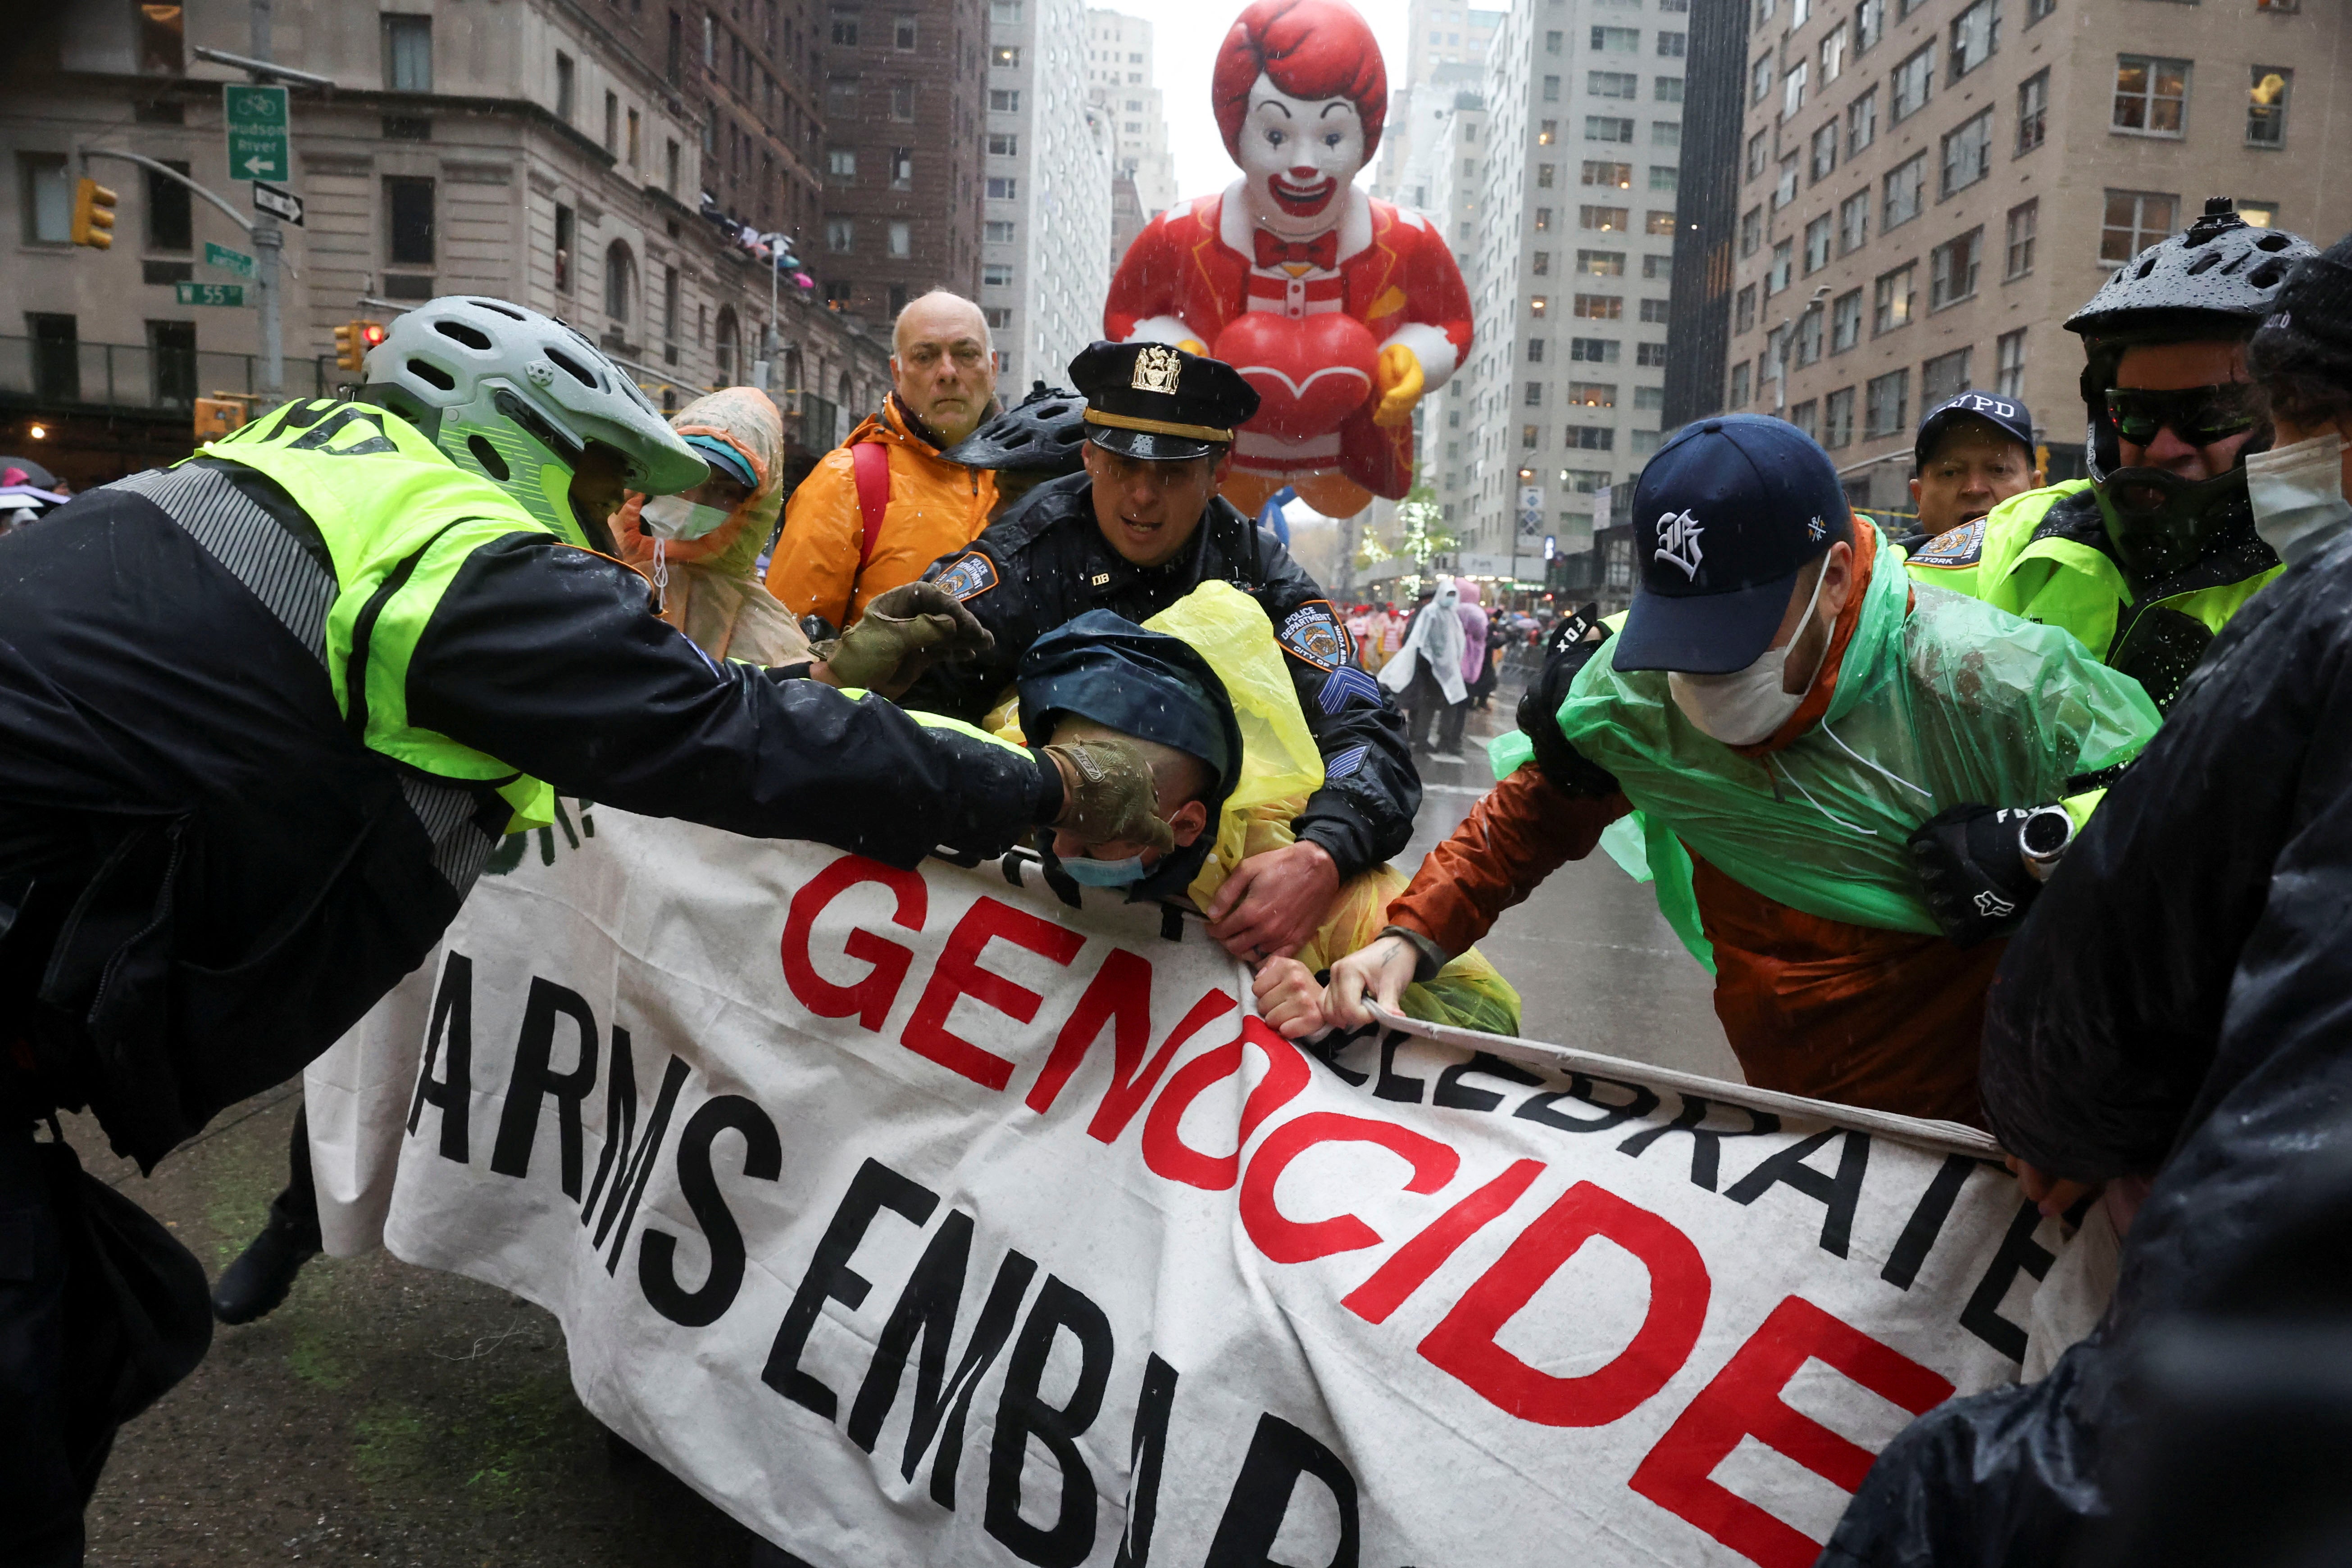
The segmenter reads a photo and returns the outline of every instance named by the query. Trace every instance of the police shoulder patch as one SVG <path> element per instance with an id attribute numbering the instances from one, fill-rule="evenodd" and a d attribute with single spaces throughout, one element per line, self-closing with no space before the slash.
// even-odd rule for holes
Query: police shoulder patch
<path id="1" fill-rule="evenodd" d="M 1909 557 L 1909 564 L 1933 568 L 1954 569 L 1975 566 L 1980 559 L 1985 535 L 1985 519 L 1979 518 L 1935 536 Z"/>
<path id="2" fill-rule="evenodd" d="M 1348 661 L 1349 641 L 1331 605 L 1326 601 L 1317 600 L 1299 605 L 1284 618 L 1276 631 L 1276 641 L 1286 652 L 1318 668 L 1330 671 Z"/>
<path id="3" fill-rule="evenodd" d="M 986 553 L 971 550 L 944 570 L 936 581 L 961 602 L 972 599 L 996 586 L 999 581 L 995 563 Z"/>

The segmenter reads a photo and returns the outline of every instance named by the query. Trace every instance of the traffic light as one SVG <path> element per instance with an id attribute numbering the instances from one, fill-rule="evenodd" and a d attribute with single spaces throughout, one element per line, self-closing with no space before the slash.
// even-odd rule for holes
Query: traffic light
<path id="1" fill-rule="evenodd" d="M 79 181 L 71 216 L 70 237 L 73 244 L 104 250 L 110 248 L 112 242 L 118 193 L 86 177 Z"/>
<path id="2" fill-rule="evenodd" d="M 386 340 L 387 329 L 382 322 L 361 319 L 337 326 L 334 330 L 337 366 L 350 372 L 362 371 L 365 353 Z"/>

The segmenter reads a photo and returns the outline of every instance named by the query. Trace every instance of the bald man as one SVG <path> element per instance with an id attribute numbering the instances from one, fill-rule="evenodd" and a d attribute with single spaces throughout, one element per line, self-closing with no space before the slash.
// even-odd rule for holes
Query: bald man
<path id="1" fill-rule="evenodd" d="M 818 616 L 836 628 L 846 629 L 877 595 L 918 578 L 933 561 L 968 546 L 985 525 L 996 495 L 992 474 L 940 460 L 940 452 L 968 437 L 995 408 L 996 363 L 988 324 L 978 305 L 949 291 L 936 290 L 908 302 L 894 323 L 893 388 L 882 409 L 861 423 L 844 446 L 827 454 L 793 494 L 767 578 L 768 589 L 797 616 Z"/>

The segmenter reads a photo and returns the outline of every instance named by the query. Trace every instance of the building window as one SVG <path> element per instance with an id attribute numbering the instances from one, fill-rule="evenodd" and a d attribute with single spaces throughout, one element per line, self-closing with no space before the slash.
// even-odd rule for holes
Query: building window
<path id="1" fill-rule="evenodd" d="M 1672 273 L 1672 255 L 1649 255 L 1643 258 L 1642 277 L 1648 280 L 1670 280 Z"/>
<path id="2" fill-rule="evenodd" d="M 1614 340 L 1576 337 L 1570 339 L 1570 360 L 1578 363 L 1616 363 L 1620 357 L 1620 343 Z"/>
<path id="3" fill-rule="evenodd" d="M 1990 173 L 1990 152 L 1992 132 L 1992 110 L 1988 109 L 1974 116 L 1941 140 L 1939 198 L 1948 197 L 1982 180 Z"/>
<path id="4" fill-rule="evenodd" d="M 982 285 L 989 287 L 1013 287 L 1015 280 L 1015 270 L 1013 265 L 1008 263 L 991 263 L 983 266 L 982 279 Z"/>
<path id="5" fill-rule="evenodd" d="M 986 142 L 986 150 L 990 156 L 1018 157 L 1018 137 L 1016 133 L 1000 132 L 988 135 Z"/>
<path id="6" fill-rule="evenodd" d="M 1996 364 L 1995 393 L 2003 397 L 2021 398 L 2025 361 L 2025 330 L 2020 329 L 2000 336 L 1996 342 Z"/>
<path id="7" fill-rule="evenodd" d="M 554 208 L 554 228 L 553 286 L 557 292 L 569 295 L 572 290 L 573 258 L 576 254 L 576 216 L 572 207 L 560 204 Z"/>
<path id="8" fill-rule="evenodd" d="M 835 254 L 853 254 L 855 247 L 855 224 L 852 218 L 828 218 L 825 225 L 827 250 Z"/>
<path id="9" fill-rule="evenodd" d="M 1878 108 L 1877 89 L 1874 87 L 1851 102 L 1846 111 L 1847 155 L 1851 158 L 1872 144 L 1875 138 Z"/>
<path id="10" fill-rule="evenodd" d="M 1666 300 L 1644 299 L 1640 301 L 1639 318 L 1643 323 L 1664 324 L 1669 321 L 1669 303 Z"/>
<path id="11" fill-rule="evenodd" d="M 1656 33 L 1654 39 L 1654 52 L 1659 58 L 1685 58 L 1687 47 L 1687 33 L 1663 29 Z"/>
<path id="12" fill-rule="evenodd" d="M 1851 444 L 1853 434 L 1854 389 L 1850 386 L 1829 394 L 1822 401 L 1822 427 L 1820 437 L 1822 444 L 1832 451 Z"/>
<path id="13" fill-rule="evenodd" d="M 1610 488 L 1612 478 L 1610 471 L 1570 468 L 1559 469 L 1562 483 L 1571 494 L 1592 494 Z"/>
<path id="14" fill-rule="evenodd" d="M 1577 252 L 1577 268 L 1579 272 L 1595 276 L 1611 277 L 1623 276 L 1625 269 L 1625 256 L 1620 252 L 1583 249 Z"/>
<path id="15" fill-rule="evenodd" d="M 1585 185 L 1630 189 L 1632 185 L 1632 164 L 1602 161 L 1584 161 L 1580 170 L 1580 184 Z"/>
<path id="16" fill-rule="evenodd" d="M 1639 98 L 1640 77 L 1636 73 L 1594 70 L 1588 73 L 1588 91 L 1593 96 L 1605 99 L 1634 100 Z"/>
<path id="17" fill-rule="evenodd" d="M 1546 52 L 1554 55 L 1562 53 L 1564 42 L 1564 33 L 1556 30 L 1547 32 L 1545 42 Z"/>
<path id="18" fill-rule="evenodd" d="M 1827 178 L 1836 166 L 1839 141 L 1839 128 L 1833 121 L 1818 128 L 1811 137 L 1810 144 L 1810 179 L 1816 184 Z"/>
<path id="19" fill-rule="evenodd" d="M 986 179 L 986 195 L 988 199 L 1011 201 L 1018 199 L 1018 178 L 1010 176 L 992 176 Z"/>
<path id="20" fill-rule="evenodd" d="M 1603 232 L 1624 232 L 1630 228 L 1630 209 L 1610 206 L 1584 205 L 1580 207 L 1580 227 L 1586 230 Z"/>
<path id="21" fill-rule="evenodd" d="M 2038 197 L 2009 209 L 2006 219 L 2004 279 L 2012 279 L 2030 274 L 2033 268 L 2035 242 L 2038 225 Z"/>
<path id="22" fill-rule="evenodd" d="M 1748 361 L 1744 360 L 1731 366 L 1727 396 L 1727 407 L 1734 409 L 1744 407 L 1749 400 L 1750 374 L 1751 366 Z"/>
<path id="23" fill-rule="evenodd" d="M 890 188 L 898 191 L 911 191 L 914 182 L 914 154 L 911 148 L 893 147 L 890 152 Z"/>
<path id="24" fill-rule="evenodd" d="M 1557 102 L 1560 100 L 1561 79 L 1556 75 L 1548 75 L 1543 78 L 1543 100 L 1547 102 Z"/>
<path id="25" fill-rule="evenodd" d="M 1853 349 L 1860 341 L 1863 310 L 1862 289 L 1856 289 L 1836 298 L 1831 308 L 1831 339 L 1830 351 L 1833 355 Z"/>
<path id="26" fill-rule="evenodd" d="M 989 108 L 992 112 L 1016 113 L 1020 111 L 1020 89 L 992 89 L 989 92 Z"/>
<path id="27" fill-rule="evenodd" d="M 1883 197 L 1880 227 L 1883 235 L 1916 217 L 1919 214 L 1924 183 L 1924 153 L 1904 162 L 1883 177 Z"/>
<path id="28" fill-rule="evenodd" d="M 2177 195 L 2109 189 L 2105 191 L 2099 258 L 2103 263 L 2117 265 L 2133 259 L 2140 251 L 2170 235 L 2176 227 Z"/>
<path id="29" fill-rule="evenodd" d="M 1782 79 L 1783 100 L 1780 114 L 1783 119 L 1793 117 L 1802 110 L 1810 77 L 1809 61 L 1800 60 L 1789 67 Z"/>
<path id="30" fill-rule="evenodd" d="M 1964 347 L 1928 360 L 1922 366 L 1921 397 L 1923 406 L 1932 407 L 1968 389 L 1970 384 L 1970 347 Z"/>
<path id="31" fill-rule="evenodd" d="M 193 249 L 193 215 L 189 187 L 152 170 L 145 170 L 146 249 L 156 251 L 184 252 Z M 187 162 L 171 159 L 167 164 L 184 174 L 190 171 Z"/>
<path id="32" fill-rule="evenodd" d="M 1768 298 L 1787 289 L 1791 280 L 1793 242 L 1785 238 L 1777 242 L 1772 247 L 1770 263 L 1765 281 L 1765 291 Z"/>
<path id="33" fill-rule="evenodd" d="M 1531 274 L 1538 277 L 1549 277 L 1551 254 L 1549 250 L 1532 252 Z"/>
<path id="34" fill-rule="evenodd" d="M 1895 435 L 1905 431 L 1908 425 L 1908 371 L 1906 367 L 1873 379 L 1866 384 L 1864 437 L 1871 438 Z"/>
<path id="35" fill-rule="evenodd" d="M 2038 148 L 2045 141 L 2049 97 L 2049 71 L 2046 68 L 2021 81 L 2018 89 L 2016 153 L 2021 154 Z"/>
<path id="36" fill-rule="evenodd" d="M 1576 318 L 1594 320 L 1620 320 L 1622 314 L 1622 300 L 1617 297 L 1580 293 L 1573 297 L 1571 313 Z M 1535 347 L 1535 342 L 1531 342 L 1530 348 Z"/>
<path id="37" fill-rule="evenodd" d="M 1609 451 L 1613 449 L 1614 429 L 1606 427 L 1584 426 L 1569 426 L 1564 431 L 1564 446 L 1574 450 Z"/>
<path id="38" fill-rule="evenodd" d="M 1751 135 L 1747 142 L 1744 179 L 1752 180 L 1762 174 L 1768 163 L 1767 132 L 1759 131 Z"/>
<path id="39" fill-rule="evenodd" d="M 1793 202 L 1797 194 L 1802 155 L 1793 152 L 1783 156 L 1780 162 L 1772 205 L 1776 210 Z"/>
<path id="40" fill-rule="evenodd" d="M 1524 384 L 1522 405 L 1532 407 L 1541 405 L 1543 402 L 1544 384 L 1538 381 L 1529 381 Z"/>
<path id="41" fill-rule="evenodd" d="M 918 17 L 908 15 L 899 15 L 894 18 L 893 32 L 893 48 L 905 53 L 914 51 L 918 46 Z"/>
<path id="42" fill-rule="evenodd" d="M 1756 319 L 1757 304 L 1757 285 L 1752 283 L 1741 287 L 1735 297 L 1735 333 L 1744 333 L 1753 329 Z"/>
<path id="43" fill-rule="evenodd" d="M 1846 23 L 1839 22 L 1822 37 L 1819 48 L 1822 84 L 1825 89 L 1842 75 L 1847 52 L 1848 34 Z"/>
<path id="44" fill-rule="evenodd" d="M 1873 335 L 1876 336 L 1906 326 L 1912 319 L 1916 300 L 1916 262 L 1907 264 L 1880 276 L 1874 280 L 1874 296 Z"/>
<path id="45" fill-rule="evenodd" d="M 911 81 L 895 80 L 889 86 L 889 117 L 893 121 L 912 122 L 915 118 L 915 86 Z M 848 110 L 854 113 L 856 109 L 856 84 L 852 82 Z"/>
<path id="46" fill-rule="evenodd" d="M 1810 365 L 1822 358 L 1824 312 L 1816 309 L 1806 310 L 1798 320 L 1795 335 L 1795 361 L 1800 367 Z"/>
<path id="47" fill-rule="evenodd" d="M 837 148 L 829 149 L 827 153 L 827 175 L 831 184 L 850 184 L 855 183 L 856 173 L 856 151 L 853 148 Z"/>
<path id="48" fill-rule="evenodd" d="M 1662 77 L 1654 78 L 1654 102 L 1669 104 L 1680 104 L 1685 100 L 1685 79 L 1681 77 Z"/>
<path id="49" fill-rule="evenodd" d="M 633 255 L 625 243 L 616 240 L 606 250 L 604 270 L 604 311 L 615 327 L 625 327 L 630 320 L 635 288 L 635 271 Z"/>
<path id="50" fill-rule="evenodd" d="M 2026 0 L 2026 16 L 2029 27 L 2055 13 L 2057 0 Z M 2256 0 L 2258 9 L 2264 0 Z"/>
<path id="51" fill-rule="evenodd" d="M 197 391 L 196 327 L 191 321 L 149 321 L 146 325 L 152 362 L 153 399 L 158 407 L 192 408 Z"/>
<path id="52" fill-rule="evenodd" d="M 1759 205 L 1749 209 L 1741 216 L 1739 233 L 1739 255 L 1743 259 L 1755 252 L 1760 244 L 1762 230 L 1762 210 Z"/>
<path id="53" fill-rule="evenodd" d="M 1999 17 L 1996 0 L 1976 0 L 1949 23 L 1949 77 L 1956 82 L 1986 61 L 1998 47 Z"/>
<path id="54" fill-rule="evenodd" d="M 435 210 L 435 182 L 429 178 L 394 177 L 384 180 L 387 228 L 386 259 L 392 264 L 404 266 L 432 266 L 436 258 Z"/>
<path id="55" fill-rule="evenodd" d="M 859 42 L 859 13 L 854 10 L 835 9 L 831 14 L 831 40 L 834 45 L 843 47 L 856 47 Z"/>
<path id="56" fill-rule="evenodd" d="M 1865 52 L 1882 39 L 1885 26 L 1885 0 L 1863 0 L 1857 9 L 1855 19 L 1855 47 L 1857 53 Z"/>
<path id="57" fill-rule="evenodd" d="M 992 47 L 990 52 L 990 64 L 993 67 L 1006 68 L 1017 68 L 1021 63 L 1022 55 L 1019 46 L 1001 45 Z"/>
<path id="58" fill-rule="evenodd" d="M 1558 139 L 1558 121 L 1555 118 L 1541 121 L 1537 140 L 1538 145 L 1545 146 L 1553 145 Z"/>
<path id="59" fill-rule="evenodd" d="M 2186 101 L 2189 74 L 2189 61 L 2126 55 L 2118 56 L 2111 116 L 2111 130 L 2177 138 L 2184 134 Z"/>
<path id="60" fill-rule="evenodd" d="M 887 229 L 887 254 L 893 258 L 907 258 L 911 257 L 911 224 L 903 220 L 890 220 Z"/>
<path id="61" fill-rule="evenodd" d="M 1596 407 L 1603 408 L 1615 406 L 1617 388 L 1616 384 L 1579 382 L 1570 382 L 1568 387 L 1568 403 L 1572 406 Z"/>
<path id="62" fill-rule="evenodd" d="M 1017 26 L 1023 21 L 1023 0 L 991 0 L 991 22 L 999 25 Z"/>
<path id="63" fill-rule="evenodd" d="M 2255 65 L 2250 70 L 2249 105 L 2245 138 L 2249 145 L 2275 149 L 2284 145 L 2289 97 L 2294 71 L 2281 67 Z"/>
<path id="64" fill-rule="evenodd" d="M 556 57 L 555 115 L 567 125 L 572 121 L 576 101 L 576 64 L 569 55 L 559 52 Z"/>
<path id="65" fill-rule="evenodd" d="M 1598 52 L 1638 53 L 1640 32 L 1637 27 L 1596 26 L 1591 28 L 1590 47 Z"/>
<path id="66" fill-rule="evenodd" d="M 984 238 L 987 243 L 999 244 L 1015 244 L 1016 228 L 1014 220 L 990 219 L 984 223 Z"/>
<path id="67" fill-rule="evenodd" d="M 1525 451 L 1539 450 L 1541 426 L 1534 424 L 1524 424 L 1521 428 L 1520 448 Z"/>
<path id="68" fill-rule="evenodd" d="M 1631 144 L 1634 139 L 1634 121 L 1630 118 L 1588 115 L 1585 121 L 1585 135 L 1587 140 L 1597 142 Z"/>
<path id="69" fill-rule="evenodd" d="M 1540 233 L 1549 232 L 1552 222 L 1552 209 L 1549 207 L 1538 207 L 1535 211 L 1534 227 L 1536 232 Z"/>
<path id="70" fill-rule="evenodd" d="M 1545 340 L 1538 338 L 1532 338 L 1528 342 L 1526 358 L 1528 363 L 1542 363 L 1544 359 Z"/>
<path id="71" fill-rule="evenodd" d="M 1645 216 L 1644 233 L 1654 237 L 1672 237 L 1675 231 L 1675 211 L 1669 209 L 1648 209 Z"/>
<path id="72" fill-rule="evenodd" d="M 1892 90 L 1892 121 L 1900 123 L 1925 107 L 1931 98 L 1934 76 L 1936 45 L 1931 41 L 1906 58 L 1897 67 L 1894 74 Z"/>
<path id="73" fill-rule="evenodd" d="M 1538 166 L 1537 186 L 1540 189 L 1550 189 L 1554 187 L 1556 174 L 1556 164 L 1549 163 L 1543 163 Z"/>
<path id="74" fill-rule="evenodd" d="M 1818 439 L 1818 405 L 1815 400 L 1808 399 L 1790 406 L 1787 417 L 1789 422 L 1810 438 Z"/>
<path id="75" fill-rule="evenodd" d="M 1774 58 L 1769 53 L 1756 59 L 1751 68 L 1750 103 L 1761 103 L 1769 95 L 1774 77 Z"/>
<path id="76" fill-rule="evenodd" d="M 1871 193 L 1865 189 L 1845 199 L 1839 208 L 1839 255 L 1850 254 L 1866 243 L 1869 237 Z"/>
<path id="77" fill-rule="evenodd" d="M 382 16 L 382 41 L 384 87 L 394 92 L 425 93 L 433 92 L 432 19 L 430 16 L 388 15 Z"/>
<path id="78" fill-rule="evenodd" d="M 1828 265 L 1831 254 L 1832 216 L 1824 214 L 1811 220 L 1804 230 L 1804 272 L 1808 276 Z"/>
<path id="79" fill-rule="evenodd" d="M 2239 198 L 2234 203 L 2237 213 L 2250 226 L 2263 228 L 2276 227 L 2279 206 L 2275 202 Z"/>

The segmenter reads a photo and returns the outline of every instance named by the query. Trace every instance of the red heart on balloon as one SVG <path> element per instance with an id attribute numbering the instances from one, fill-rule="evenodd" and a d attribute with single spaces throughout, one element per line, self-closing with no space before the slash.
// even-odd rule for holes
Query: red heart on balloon
<path id="1" fill-rule="evenodd" d="M 1369 398 L 1373 387 L 1378 346 L 1370 330 L 1357 318 L 1338 310 L 1296 318 L 1271 311 L 1246 311 L 1218 335 L 1213 356 L 1232 365 L 1259 393 L 1262 405 L 1247 426 L 1288 440 L 1304 440 L 1333 432 Z"/>

